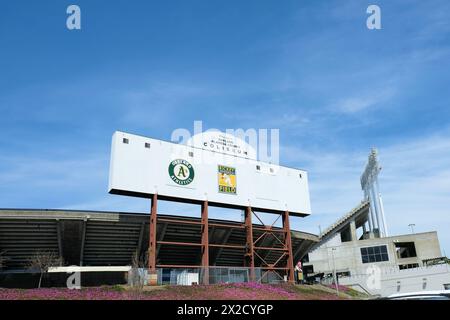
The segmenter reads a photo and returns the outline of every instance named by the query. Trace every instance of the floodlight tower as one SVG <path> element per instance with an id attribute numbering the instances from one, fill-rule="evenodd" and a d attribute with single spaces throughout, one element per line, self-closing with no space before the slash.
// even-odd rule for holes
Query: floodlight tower
<path id="1" fill-rule="evenodd" d="M 379 152 L 373 147 L 368 158 L 368 162 L 364 171 L 361 177 L 361 185 L 364 195 L 365 200 L 369 201 L 370 205 L 368 222 L 370 231 L 378 230 L 380 237 L 388 237 L 388 232 L 381 195 L 379 191 L 378 175 L 381 170 L 381 166 L 379 165 L 377 156 Z"/>

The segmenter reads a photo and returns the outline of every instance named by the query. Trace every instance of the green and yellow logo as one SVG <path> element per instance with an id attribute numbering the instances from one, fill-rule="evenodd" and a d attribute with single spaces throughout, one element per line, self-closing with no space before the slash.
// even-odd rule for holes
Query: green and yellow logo
<path id="1" fill-rule="evenodd" d="M 173 160 L 169 165 L 168 170 L 170 178 L 176 183 L 180 185 L 186 185 L 190 184 L 193 180 L 195 175 L 193 166 L 187 161 L 182 159 L 176 159 L 178 160 Z"/>
<path id="2" fill-rule="evenodd" d="M 218 165 L 218 182 L 219 192 L 222 193 L 232 194 L 236 194 L 236 168 L 220 165 Z"/>

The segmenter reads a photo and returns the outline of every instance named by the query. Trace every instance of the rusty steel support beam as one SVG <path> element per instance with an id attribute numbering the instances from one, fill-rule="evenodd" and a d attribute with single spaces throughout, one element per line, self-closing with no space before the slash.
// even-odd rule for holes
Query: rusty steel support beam
<path id="1" fill-rule="evenodd" d="M 240 245 L 234 245 L 218 244 L 209 244 L 209 247 L 227 248 L 234 249 L 244 249 L 247 247 Z"/>
<path id="2" fill-rule="evenodd" d="M 227 224 L 221 223 L 209 223 L 209 226 L 213 227 L 222 228 L 230 228 L 243 229 L 246 227 L 242 225 Z"/>
<path id="3" fill-rule="evenodd" d="M 274 221 L 270 227 L 272 228 L 274 226 L 281 216 L 282 215 L 278 215 L 278 216 Z"/>
<path id="4" fill-rule="evenodd" d="M 270 270 L 266 270 L 259 279 L 260 282 L 265 276 L 267 274 L 270 272 L 272 272 L 282 280 L 284 280 L 282 276 L 277 272 L 279 271 L 274 269 L 272 270 L 271 268 Z"/>
<path id="5" fill-rule="evenodd" d="M 250 268 L 250 281 L 256 281 L 255 274 L 254 251 L 253 229 L 252 218 L 253 212 L 250 206 L 249 205 L 246 209 L 245 214 L 245 218 L 246 240 L 246 246 L 245 261 L 245 265 Z"/>
<path id="6" fill-rule="evenodd" d="M 182 242 L 164 241 L 157 241 L 157 244 L 164 245 L 170 245 L 187 246 L 203 246 L 203 244 L 201 243 L 186 242 Z"/>
<path id="7" fill-rule="evenodd" d="M 274 267 L 285 257 L 287 253 L 285 251 L 272 265 Z"/>
<path id="8" fill-rule="evenodd" d="M 269 250 L 280 251 L 286 251 L 290 250 L 286 247 L 286 248 L 270 247 L 256 247 L 255 245 L 254 249 L 259 250 L 267 250 L 271 251 Z"/>
<path id="9" fill-rule="evenodd" d="M 209 236 L 208 213 L 208 202 L 204 201 L 201 208 L 201 213 L 202 231 L 201 229 L 202 253 L 201 263 L 203 270 L 203 284 L 209 284 Z"/>
<path id="10" fill-rule="evenodd" d="M 250 209 L 253 214 L 260 222 L 263 227 L 267 227 L 260 217 L 253 211 L 251 209 L 250 207 Z"/>
<path id="11" fill-rule="evenodd" d="M 285 232 L 285 243 L 287 251 L 287 263 L 286 267 L 288 268 L 287 275 L 289 283 L 290 282 L 294 282 L 294 265 L 293 261 L 292 244 L 291 233 L 289 219 L 289 212 L 285 211 L 283 215 L 283 228 Z"/>
<path id="12" fill-rule="evenodd" d="M 156 274 L 156 250 L 157 242 L 156 238 L 157 224 L 157 195 L 156 193 L 152 196 L 151 205 L 150 221 L 149 228 L 149 255 L 148 259 L 149 269 L 150 274 Z"/>
<path id="13" fill-rule="evenodd" d="M 266 250 L 266 251 L 263 258 L 265 262 L 267 260 L 269 256 L 273 253 L 271 250 Z M 276 246 L 275 245 L 275 240 L 276 239 L 272 238 L 271 246 L 270 247 Z M 284 248 L 284 241 L 282 245 L 283 245 Z M 284 238 L 284 234 L 283 232 L 283 236 Z"/>
<path id="14" fill-rule="evenodd" d="M 255 256 L 261 260 L 260 268 L 262 265 L 263 264 L 268 265 L 268 264 L 265 259 L 261 257 L 261 254 L 260 256 L 256 250 L 254 253 Z"/>
<path id="15" fill-rule="evenodd" d="M 158 222 L 163 222 L 175 224 L 180 224 L 197 225 L 201 225 L 202 223 L 198 221 L 192 221 L 179 219 L 163 218 L 158 218 Z"/>
<path id="16" fill-rule="evenodd" d="M 262 233 L 253 243 L 255 246 L 257 242 L 258 244 L 259 240 L 262 240 L 260 239 L 265 238 L 268 232 L 266 231 Z"/>
<path id="17" fill-rule="evenodd" d="M 285 246 L 285 243 L 278 238 L 274 233 L 270 232 L 269 232 L 273 237 L 275 239 L 283 246 Z"/>
<path id="18" fill-rule="evenodd" d="M 273 227 L 267 226 L 265 227 L 253 227 L 253 230 L 264 231 L 270 231 L 272 233 L 276 232 L 280 233 L 284 233 L 284 230 L 282 229 L 274 229 Z"/>
<path id="19" fill-rule="evenodd" d="M 273 251 L 271 249 L 269 250 L 265 250 L 266 252 L 262 258 L 262 256 L 258 254 L 257 256 L 262 260 L 260 261 L 268 266 L 267 259 L 269 256 Z M 263 245 L 267 239 L 267 234 L 275 235 L 269 231 L 268 231 L 264 233 L 266 234 L 266 235 L 261 242 L 261 245 Z M 272 240 L 271 245 L 270 247 L 265 246 L 263 247 L 270 248 L 275 247 L 274 246 L 275 244 L 275 240 L 272 236 Z M 264 248 L 258 248 L 256 245 L 256 241 L 255 244 L 255 250 L 264 250 Z M 282 243 L 283 248 L 284 247 L 284 243 Z M 256 251 L 255 252 L 256 254 Z"/>

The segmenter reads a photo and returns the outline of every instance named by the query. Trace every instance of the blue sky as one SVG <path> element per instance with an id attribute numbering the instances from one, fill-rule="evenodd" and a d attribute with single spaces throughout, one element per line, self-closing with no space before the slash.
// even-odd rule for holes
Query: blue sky
<path id="1" fill-rule="evenodd" d="M 450 3 L 446 1 L 228 1 L 17 1 L 2 2 L 0 11 L 0 208 L 60 208 L 148 212 L 149 201 L 108 195 L 107 191 L 110 139 L 116 129 L 167 140 L 175 128 L 192 128 L 194 120 L 202 120 L 205 128 L 280 128 L 281 164 L 304 168 L 309 172 L 313 215 L 305 219 L 293 219 L 292 227 L 317 233 L 319 223 L 323 229 L 359 203 L 362 197 L 358 180 L 371 147 L 377 146 L 383 167 L 380 180 L 390 234 L 408 233 L 408 223 L 415 223 L 417 232 L 438 230 L 443 250 L 450 252 L 450 53 Z M 82 30 L 69 32 L 66 27 L 66 7 L 72 3 L 80 5 L 82 13 Z M 366 7 L 371 4 L 380 5 L 382 15 L 382 30 L 367 30 L 366 25 Z M 160 209 L 170 214 L 180 209 L 165 203 Z"/>

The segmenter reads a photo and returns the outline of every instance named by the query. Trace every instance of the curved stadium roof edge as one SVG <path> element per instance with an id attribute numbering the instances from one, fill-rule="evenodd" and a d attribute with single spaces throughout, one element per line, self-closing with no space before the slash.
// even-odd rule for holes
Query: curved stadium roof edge
<path id="1" fill-rule="evenodd" d="M 35 251 L 52 250 L 58 251 L 67 265 L 100 266 L 111 266 L 130 265 L 133 254 L 137 251 L 142 254 L 148 251 L 148 234 L 149 214 L 143 213 L 55 209 L 0 209 L 0 252 L 6 252 L 6 269 L 23 269 Z M 157 214 L 162 221 L 157 221 L 157 233 L 158 241 L 173 242 L 200 242 L 201 236 L 198 224 L 182 224 L 172 220 L 199 221 L 201 218 L 161 214 Z M 158 264 L 177 265 L 199 265 L 199 247 L 181 247 L 162 244 L 158 246 Z M 209 223 L 224 223 L 237 226 L 234 229 L 210 226 L 210 243 L 219 244 L 240 245 L 245 244 L 245 231 L 238 227 L 242 222 L 225 220 L 209 219 Z M 210 248 L 211 266 L 243 266 L 243 249 Z M 291 230 L 294 261 L 300 260 L 319 239 L 316 235 L 300 231 Z M 267 252 L 260 252 L 269 263 L 277 261 L 279 251 L 271 250 Z M 277 247 L 277 240 L 269 235 L 261 240 L 261 247 Z M 258 238 L 264 231 L 254 229 L 254 239 Z"/>

